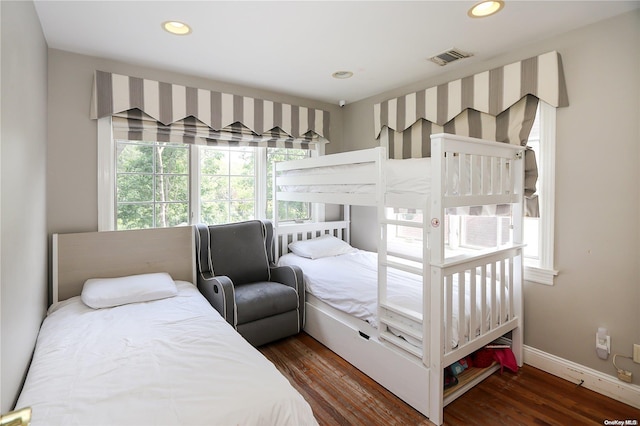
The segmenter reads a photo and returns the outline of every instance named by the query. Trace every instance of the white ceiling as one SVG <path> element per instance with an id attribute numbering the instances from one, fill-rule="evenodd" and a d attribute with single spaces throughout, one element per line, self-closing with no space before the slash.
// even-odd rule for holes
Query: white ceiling
<path id="1" fill-rule="evenodd" d="M 88 55 L 101 57 L 334 103 L 342 99 L 352 102 L 436 75 L 474 61 L 482 61 L 531 43 L 640 7 L 640 1 L 536 1 L 506 0 L 504 9 L 496 15 L 482 19 L 470 19 L 466 12 L 476 1 L 182 1 L 60 1 L 36 0 L 35 5 L 49 47 Z M 474 57 L 458 61 L 442 68 L 426 59 L 453 47 L 474 53 Z M 161 23 L 168 20 L 178 20 L 188 23 L 194 30 L 189 36 L 172 36 L 161 29 Z M 353 70 L 354 76 L 347 80 L 336 80 L 330 75 L 337 70 Z"/>

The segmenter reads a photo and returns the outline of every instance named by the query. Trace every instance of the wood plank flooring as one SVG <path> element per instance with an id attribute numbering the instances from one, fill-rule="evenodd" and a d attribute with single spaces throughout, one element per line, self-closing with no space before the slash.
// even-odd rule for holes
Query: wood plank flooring
<path id="1" fill-rule="evenodd" d="M 635 420 L 640 422 L 640 410 L 611 399 L 526 365 L 517 374 L 497 372 L 445 408 L 444 425 L 603 425 L 605 420 Z M 305 333 L 259 348 L 262 353 L 273 362 L 310 404 L 320 425 L 432 425 L 429 420 Z"/>

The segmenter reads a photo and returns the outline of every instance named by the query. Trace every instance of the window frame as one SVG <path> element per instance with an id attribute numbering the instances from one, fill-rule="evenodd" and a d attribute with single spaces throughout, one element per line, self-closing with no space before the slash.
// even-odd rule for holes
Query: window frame
<path id="1" fill-rule="evenodd" d="M 538 259 L 524 258 L 524 280 L 547 285 L 553 285 L 555 276 L 560 272 L 554 268 L 555 215 L 555 176 L 556 154 L 556 108 L 540 100 L 539 104 L 540 122 L 540 154 L 537 159 L 541 172 L 538 183 L 540 215 L 538 233 Z"/>
<path id="2" fill-rule="evenodd" d="M 116 163 L 117 159 L 115 154 L 117 143 L 113 136 L 112 118 L 109 116 L 98 119 L 97 131 L 98 141 L 98 186 L 97 190 L 98 200 L 98 231 L 112 231 L 116 229 Z M 192 224 L 201 222 L 200 207 L 200 167 L 201 151 L 198 145 L 193 144 L 189 149 L 189 223 Z M 261 160 L 267 158 L 267 147 L 256 147 L 256 161 L 255 178 L 256 188 L 267 188 L 267 163 Z M 266 191 L 256 190 L 255 199 L 255 216 L 260 219 L 274 219 L 265 217 L 268 197 Z M 310 213 L 312 220 L 324 221 L 324 206 L 317 203 L 311 203 Z M 315 148 L 310 150 L 312 158 L 324 154 L 324 146 L 320 142 Z"/>

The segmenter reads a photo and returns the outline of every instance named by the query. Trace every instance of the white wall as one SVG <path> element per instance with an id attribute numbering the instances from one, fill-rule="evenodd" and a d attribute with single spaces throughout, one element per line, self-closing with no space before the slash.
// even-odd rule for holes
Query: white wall
<path id="1" fill-rule="evenodd" d="M 47 251 L 46 202 L 47 48 L 33 4 L 29 2 L 13 2 L 1 1 L 1 51 L 2 57 L 1 86 L 2 92 L 1 105 L 1 163 L 0 167 L 1 203 L 0 274 L 1 310 L 0 413 L 12 409 L 28 366 L 36 338 L 47 304 Z"/>
<path id="2" fill-rule="evenodd" d="M 612 340 L 612 353 L 631 355 L 632 343 L 640 343 L 640 149 L 640 9 L 551 39 L 536 42 L 524 49 L 465 67 L 452 67 L 449 73 L 345 106 L 343 150 L 363 149 L 375 146 L 373 131 L 373 105 L 378 102 L 553 50 L 559 51 L 563 60 L 570 105 L 557 111 L 556 206 L 556 228 L 555 261 L 560 273 L 552 287 L 526 282 L 525 295 L 525 343 L 540 350 L 614 376 L 616 372 L 611 361 L 600 360 L 595 353 L 595 334 L 599 326 L 609 327 Z M 376 248 L 370 232 L 371 217 L 376 213 L 363 208 L 354 211 L 353 243 L 364 248 Z M 618 359 L 622 367 L 633 372 L 633 382 L 640 385 L 640 365 Z"/>

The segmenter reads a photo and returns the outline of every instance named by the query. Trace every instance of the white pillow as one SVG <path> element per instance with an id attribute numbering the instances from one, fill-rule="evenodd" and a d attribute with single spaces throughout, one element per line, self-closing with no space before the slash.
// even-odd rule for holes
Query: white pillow
<path id="1" fill-rule="evenodd" d="M 325 235 L 312 239 L 293 242 L 288 245 L 289 250 L 299 256 L 312 259 L 341 255 L 357 251 L 357 250 L 344 241 L 337 238 L 331 235 L 325 234 Z"/>
<path id="2" fill-rule="evenodd" d="M 127 276 L 115 278 L 101 278 L 89 279 L 84 283 L 81 295 L 81 300 L 89 307 L 96 309 L 112 307 L 131 303 L 142 302 L 172 297 L 177 294 L 177 288 L 169 273 L 162 273 L 153 273 Z"/>

